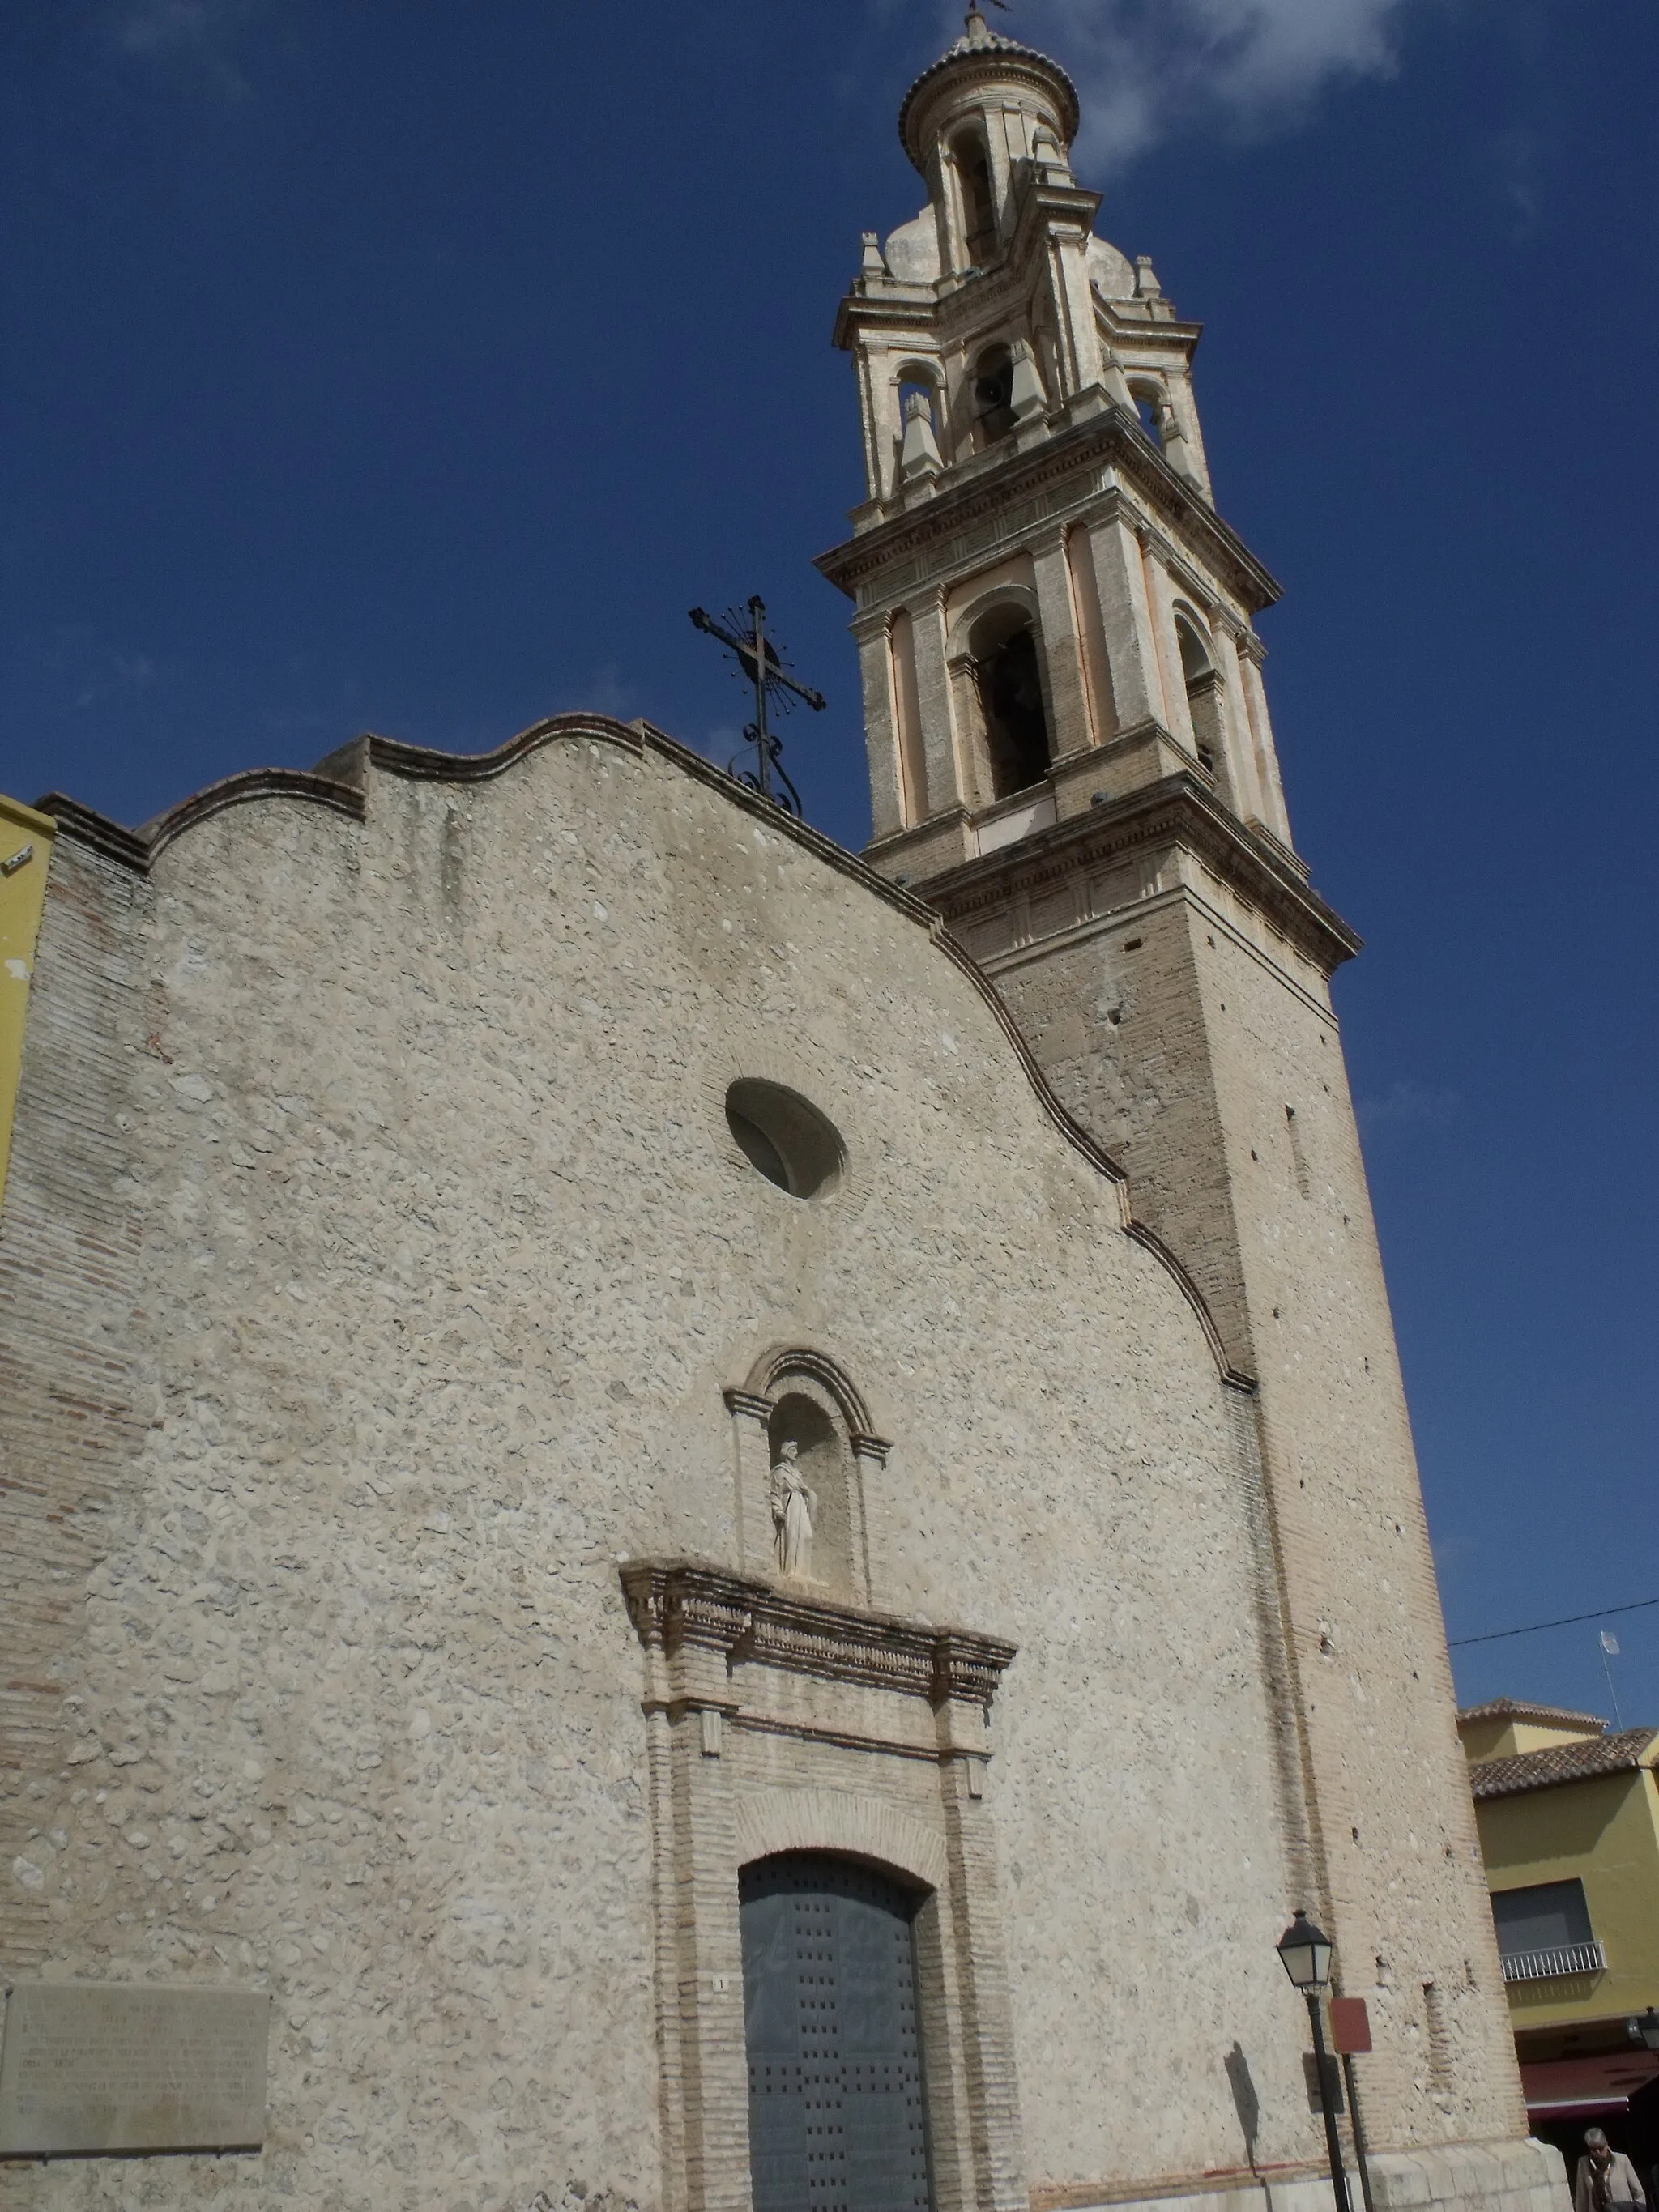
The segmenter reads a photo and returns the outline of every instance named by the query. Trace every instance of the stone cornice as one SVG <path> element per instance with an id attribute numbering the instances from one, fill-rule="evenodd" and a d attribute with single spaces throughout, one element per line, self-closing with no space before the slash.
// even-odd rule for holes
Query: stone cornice
<path id="1" fill-rule="evenodd" d="M 1280 585 L 1199 494 L 1176 473 L 1125 410 L 1113 404 L 957 485 L 946 476 L 935 496 L 912 509 L 876 523 L 817 557 L 815 564 L 828 580 L 855 600 L 860 586 L 902 560 L 921 555 L 1043 491 L 1115 465 L 1168 525 L 1226 582 L 1252 614 L 1280 597 Z M 1079 504 L 1100 489 L 1079 483 Z"/>
<path id="2" fill-rule="evenodd" d="M 622 1566 L 621 1577 L 633 1625 L 643 1644 L 672 1658 L 688 1645 L 719 1655 L 730 1665 L 747 1662 L 825 1679 L 856 1682 L 924 1698 L 935 1708 L 953 1701 L 975 1704 L 989 1712 L 1002 1674 L 1016 1656 L 1016 1645 L 993 1636 L 876 1613 L 687 1559 L 631 1562 Z"/>
<path id="3" fill-rule="evenodd" d="M 1183 772 L 1049 827 L 1012 846 L 965 863 L 927 881 L 925 894 L 953 926 L 1006 902 L 1015 890 L 1029 892 L 1153 846 L 1177 843 L 1192 852 L 1328 975 L 1361 948 L 1362 939 L 1296 872 L 1278 851 L 1233 817 L 1194 775 Z"/>
<path id="4" fill-rule="evenodd" d="M 1167 349 L 1174 345 L 1190 356 L 1202 337 L 1203 325 L 1170 314 L 1156 318 L 1144 313 L 1129 312 L 1131 303 L 1115 299 L 1097 290 L 1094 293 L 1100 325 L 1115 343 L 1127 345 L 1155 344 Z"/>

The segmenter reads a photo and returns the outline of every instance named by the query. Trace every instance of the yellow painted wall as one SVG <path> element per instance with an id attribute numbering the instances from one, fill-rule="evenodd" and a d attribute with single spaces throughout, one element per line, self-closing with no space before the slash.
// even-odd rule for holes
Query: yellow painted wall
<path id="1" fill-rule="evenodd" d="M 52 818 L 0 795 L 0 1198 L 3 1197 L 14 1111 L 20 1073 L 28 992 L 55 832 Z"/>
<path id="2" fill-rule="evenodd" d="M 1460 1734 L 1466 1756 L 1472 1764 L 1522 1754 L 1595 1737 L 1603 1731 L 1601 1722 L 1587 1720 L 1581 1727 L 1553 1726 L 1502 1716 L 1475 1722 L 1460 1720 Z"/>
<path id="3" fill-rule="evenodd" d="M 1652 1771 L 1646 1768 L 1477 1802 L 1477 1817 L 1490 1887 L 1493 1892 L 1576 1877 L 1583 1881 L 1594 1935 L 1604 1944 L 1609 1965 L 1604 1973 L 1507 1986 L 1516 2029 L 1555 2027 L 1639 2012 L 1659 2002 L 1659 1790 Z"/>

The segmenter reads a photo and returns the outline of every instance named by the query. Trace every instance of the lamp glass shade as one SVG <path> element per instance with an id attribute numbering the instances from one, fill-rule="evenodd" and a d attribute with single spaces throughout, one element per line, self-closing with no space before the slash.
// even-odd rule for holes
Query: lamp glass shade
<path id="1" fill-rule="evenodd" d="M 1650 2005 L 1644 2014 L 1637 2017 L 1635 2024 L 1645 2045 L 1650 2051 L 1659 2054 L 1659 2009 Z"/>
<path id="2" fill-rule="evenodd" d="M 1333 1948 L 1329 1938 L 1298 1909 L 1292 1923 L 1279 1941 L 1276 1949 L 1293 1985 L 1303 1991 L 1321 1990 L 1328 1985 Z"/>

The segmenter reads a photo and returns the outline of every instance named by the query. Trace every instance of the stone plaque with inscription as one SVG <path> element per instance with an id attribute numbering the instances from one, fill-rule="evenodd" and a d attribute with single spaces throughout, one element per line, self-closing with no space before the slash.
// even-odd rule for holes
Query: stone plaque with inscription
<path id="1" fill-rule="evenodd" d="M 264 2140 L 270 1997 L 234 1990 L 83 1984 L 13 1985 L 8 1992 L 0 2064 L 0 2156 L 258 2148 Z"/>

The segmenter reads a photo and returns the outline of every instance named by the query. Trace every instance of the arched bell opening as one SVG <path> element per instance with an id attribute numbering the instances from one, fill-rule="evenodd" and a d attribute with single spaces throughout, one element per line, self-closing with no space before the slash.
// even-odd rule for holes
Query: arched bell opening
<path id="1" fill-rule="evenodd" d="M 1017 424 L 1012 405 L 1013 359 L 1008 345 L 1000 343 L 988 347 L 975 360 L 969 383 L 975 447 L 981 451 L 1011 434 Z"/>
<path id="2" fill-rule="evenodd" d="M 1142 430 L 1153 445 L 1162 451 L 1164 444 L 1168 404 L 1167 397 L 1161 384 L 1131 379 L 1129 387 Z"/>
<path id="3" fill-rule="evenodd" d="M 951 142 L 951 151 L 958 184 L 963 240 L 969 264 L 982 268 L 996 257 L 999 241 L 994 186 L 985 137 L 977 127 L 970 127 L 959 131 Z"/>
<path id="4" fill-rule="evenodd" d="M 911 370 L 901 373 L 897 381 L 897 413 L 901 426 L 905 426 L 920 413 L 937 439 L 941 429 L 936 380 Z"/>
<path id="5" fill-rule="evenodd" d="M 1175 618 L 1184 684 L 1199 762 L 1231 805 L 1232 799 L 1228 773 L 1224 737 L 1224 707 L 1222 679 L 1208 640 L 1190 611 L 1177 607 Z"/>
<path id="6" fill-rule="evenodd" d="M 1038 642 L 1031 617 L 1023 606 L 1004 604 L 982 615 L 969 631 L 969 649 L 983 720 L 986 750 L 994 798 L 1004 799 L 1042 781 L 1048 774 L 1053 750 Z"/>
<path id="7" fill-rule="evenodd" d="M 901 483 L 913 481 L 919 476 L 935 476 L 949 462 L 951 447 L 946 423 L 942 378 L 934 365 L 913 362 L 902 363 L 895 376 L 897 429 L 896 445 L 897 476 Z"/>

